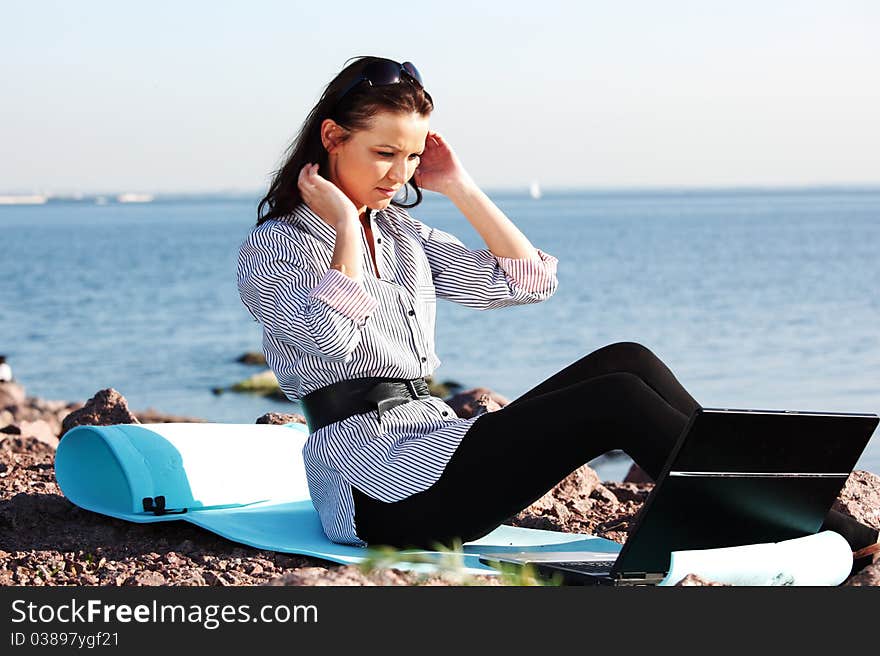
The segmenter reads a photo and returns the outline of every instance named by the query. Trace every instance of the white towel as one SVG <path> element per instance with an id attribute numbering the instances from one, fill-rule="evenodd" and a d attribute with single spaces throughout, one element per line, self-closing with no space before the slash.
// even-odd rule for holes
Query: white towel
<path id="1" fill-rule="evenodd" d="M 658 585 L 673 586 L 688 574 L 695 574 L 707 580 L 739 586 L 774 586 L 781 585 L 804 586 L 834 586 L 843 582 L 849 575 L 853 565 L 853 555 L 850 545 L 840 534 L 830 531 L 823 531 L 813 535 L 778 542 L 701 550 L 677 551 L 671 553 L 669 573 Z"/>

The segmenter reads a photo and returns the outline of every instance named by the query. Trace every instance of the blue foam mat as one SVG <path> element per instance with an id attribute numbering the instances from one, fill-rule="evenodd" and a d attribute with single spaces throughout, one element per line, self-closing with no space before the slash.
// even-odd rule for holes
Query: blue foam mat
<path id="1" fill-rule="evenodd" d="M 85 509 L 132 522 L 187 521 L 233 541 L 261 549 L 310 556 L 345 564 L 360 564 L 368 554 L 364 548 L 334 543 L 326 537 L 309 495 L 301 451 L 307 437 L 307 428 L 301 424 L 274 425 L 189 423 L 78 426 L 64 435 L 56 454 L 56 478 L 63 493 L 73 503 Z M 589 534 L 566 533 L 501 525 L 483 538 L 462 545 L 462 572 L 495 575 L 498 571 L 478 561 L 481 555 L 520 551 L 527 547 L 531 551 L 619 553 L 621 544 Z M 187 509 L 186 513 L 157 515 L 144 510 L 144 499 L 164 496 L 167 510 Z M 402 561 L 390 565 L 399 569 L 429 573 L 439 568 L 431 563 Z M 411 550 L 401 552 L 401 557 L 417 555 L 424 559 L 449 557 L 439 552 Z"/>

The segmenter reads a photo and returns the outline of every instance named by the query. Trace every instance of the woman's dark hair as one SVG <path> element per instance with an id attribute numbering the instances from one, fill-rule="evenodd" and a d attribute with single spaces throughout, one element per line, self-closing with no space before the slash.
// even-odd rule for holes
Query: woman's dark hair
<path id="1" fill-rule="evenodd" d="M 286 153 L 284 164 L 276 171 L 268 191 L 259 204 L 257 210 L 257 226 L 266 220 L 290 214 L 295 206 L 302 201 L 297 182 L 300 171 L 307 162 L 319 163 L 319 172 L 328 170 L 328 154 L 322 143 L 320 131 L 322 122 L 329 117 L 349 131 L 341 139 L 346 140 L 353 131 L 369 128 L 375 114 L 384 111 L 406 114 L 415 113 L 427 116 L 433 111 L 433 102 L 423 89 L 405 75 L 401 76 L 401 83 L 375 87 L 365 83 L 356 86 L 339 101 L 339 96 L 353 81 L 358 79 L 367 65 L 385 58 L 361 55 L 348 65 L 328 84 L 316 106 L 312 109 Z M 408 183 L 415 191 L 416 201 L 410 205 L 392 201 L 397 206 L 408 208 L 416 207 L 422 200 L 422 193 L 412 178 Z"/>

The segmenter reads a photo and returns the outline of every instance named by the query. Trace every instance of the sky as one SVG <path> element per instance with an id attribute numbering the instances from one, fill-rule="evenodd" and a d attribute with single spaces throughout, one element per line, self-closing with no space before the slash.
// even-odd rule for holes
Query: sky
<path id="1" fill-rule="evenodd" d="M 444 135 L 476 182 L 487 189 L 524 189 L 535 179 L 545 188 L 576 188 L 880 185 L 880 3 L 873 0 L 592 1 L 392 3 L 334 2 L 166 2 L 0 0 L 0 193 L 47 193 L 264 191 L 283 154 L 327 84 L 351 57 L 368 54 L 415 62 L 436 105 L 429 127 Z"/>

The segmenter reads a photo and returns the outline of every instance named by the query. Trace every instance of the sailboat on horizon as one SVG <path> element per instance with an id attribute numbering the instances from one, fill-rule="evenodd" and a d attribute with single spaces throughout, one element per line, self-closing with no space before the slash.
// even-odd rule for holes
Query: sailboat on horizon
<path id="1" fill-rule="evenodd" d="M 541 198 L 542 194 L 538 180 L 533 180 L 530 184 L 529 191 L 530 195 L 533 199 L 537 199 Z"/>

